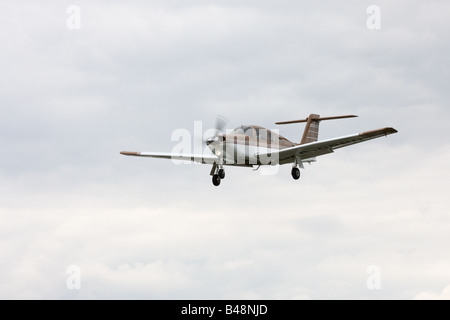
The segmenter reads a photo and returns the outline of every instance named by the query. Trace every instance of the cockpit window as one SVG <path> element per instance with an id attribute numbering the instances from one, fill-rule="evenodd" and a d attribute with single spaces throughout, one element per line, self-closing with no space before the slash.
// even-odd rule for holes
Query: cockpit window
<path id="1" fill-rule="evenodd" d="M 250 126 L 243 126 L 244 132 L 244 134 L 250 137 L 254 136 L 253 135 L 253 128 Z"/>
<path id="2" fill-rule="evenodd" d="M 240 127 L 239 127 L 233 130 L 235 131 L 231 132 L 234 134 L 244 134 L 244 130 L 242 126 Z"/>
<path id="3" fill-rule="evenodd" d="M 280 135 L 268 129 L 260 127 L 256 127 L 248 125 L 243 125 L 233 130 L 232 134 L 244 134 L 250 137 L 255 137 L 259 140 L 262 141 L 266 141 L 269 143 L 277 143 L 277 141 L 281 140 L 288 141 L 287 139 Z"/>

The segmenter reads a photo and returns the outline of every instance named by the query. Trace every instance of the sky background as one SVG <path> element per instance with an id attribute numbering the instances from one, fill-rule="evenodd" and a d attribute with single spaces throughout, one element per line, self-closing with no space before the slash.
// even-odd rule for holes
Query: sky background
<path id="1" fill-rule="evenodd" d="M 450 298 L 450 201 L 449 196 L 450 44 L 449 1 L 301 1 L 295 0 L 161 1 L 5 1 L 0 1 L 0 299 L 421 299 Z M 289 165 L 280 167 L 276 175 L 264 175 L 245 168 L 226 168 L 227 175 L 219 187 L 212 186 L 209 165 L 175 165 L 171 161 L 120 156 L 121 150 L 170 152 L 176 144 L 170 137 L 177 128 L 193 131 L 194 121 L 203 121 L 204 129 L 214 126 L 217 113 L 226 117 L 230 129 L 243 124 L 255 124 L 276 130 L 293 141 L 300 141 L 303 124 L 275 126 L 273 122 L 304 118 L 312 112 L 325 116 L 357 114 L 359 118 L 321 122 L 320 140 L 390 126 L 399 130 L 397 134 L 335 151 L 306 166 L 299 181 L 292 180 Z M 380 30 L 367 28 L 369 5 L 380 6 Z M 72 4 L 80 9 L 80 29 L 69 29 L 67 23 L 74 16 L 66 11 Z M 69 266 L 77 266 L 81 289 L 70 289 L 66 282 L 74 275 Z M 381 287 L 370 289 L 366 282 L 376 275 Z M 368 273 L 374 265 L 378 274 Z"/>

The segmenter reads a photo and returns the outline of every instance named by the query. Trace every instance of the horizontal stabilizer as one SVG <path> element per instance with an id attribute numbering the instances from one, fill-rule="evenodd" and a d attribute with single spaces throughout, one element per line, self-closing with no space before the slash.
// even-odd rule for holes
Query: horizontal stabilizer
<path id="1" fill-rule="evenodd" d="M 345 115 L 341 116 L 325 117 L 321 117 L 313 118 L 314 121 L 318 121 L 329 120 L 340 119 L 357 117 L 357 115 Z M 311 118 L 307 117 L 309 118 L 299 120 L 295 120 L 287 121 L 276 122 L 275 124 L 279 125 L 286 124 L 299 123 L 306 122 Z"/>
<path id="2" fill-rule="evenodd" d="M 300 144 L 304 144 L 318 141 L 319 127 L 320 121 L 327 120 L 350 118 L 357 117 L 356 115 L 347 115 L 328 117 L 321 117 L 317 114 L 310 114 L 306 119 L 296 120 L 277 122 L 274 124 L 287 124 L 307 122 L 301 139 Z"/>

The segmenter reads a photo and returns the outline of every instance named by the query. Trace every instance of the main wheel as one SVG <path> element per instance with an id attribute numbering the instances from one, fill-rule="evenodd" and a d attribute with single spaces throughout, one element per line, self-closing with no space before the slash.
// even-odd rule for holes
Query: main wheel
<path id="1" fill-rule="evenodd" d="M 219 179 L 224 179 L 225 177 L 225 170 L 223 169 L 219 169 L 218 174 L 218 176 L 221 178 Z"/>
<path id="2" fill-rule="evenodd" d="M 212 178 L 213 185 L 215 186 L 219 186 L 221 181 L 221 180 L 218 174 L 214 174 Z"/>
<path id="3" fill-rule="evenodd" d="M 297 167 L 293 167 L 295 168 L 292 168 L 291 174 L 294 179 L 297 180 L 300 178 L 300 171 Z"/>

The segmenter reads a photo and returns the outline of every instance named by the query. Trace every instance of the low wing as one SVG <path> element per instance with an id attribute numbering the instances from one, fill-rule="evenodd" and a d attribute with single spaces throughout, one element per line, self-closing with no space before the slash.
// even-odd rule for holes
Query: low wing
<path id="1" fill-rule="evenodd" d="M 178 160 L 184 160 L 202 163 L 205 164 L 211 164 L 219 162 L 219 158 L 214 155 L 194 154 L 179 154 L 171 153 L 149 152 L 137 152 L 123 151 L 119 153 L 127 156 L 147 157 L 165 159 Z"/>
<path id="2" fill-rule="evenodd" d="M 396 133 L 398 131 L 393 128 L 388 127 L 388 128 L 379 129 L 342 137 L 309 143 L 288 148 L 265 154 L 258 154 L 258 156 L 279 156 L 278 160 L 280 164 L 290 163 L 295 161 L 296 157 L 304 160 L 318 156 L 331 153 L 336 149 L 344 147 L 362 142 Z"/>

